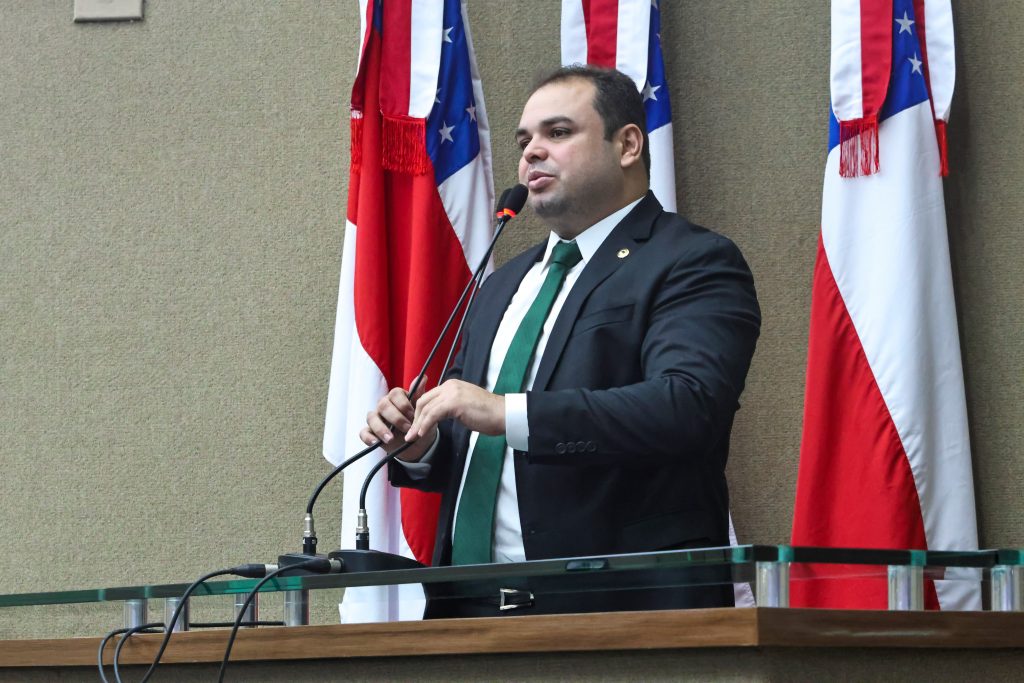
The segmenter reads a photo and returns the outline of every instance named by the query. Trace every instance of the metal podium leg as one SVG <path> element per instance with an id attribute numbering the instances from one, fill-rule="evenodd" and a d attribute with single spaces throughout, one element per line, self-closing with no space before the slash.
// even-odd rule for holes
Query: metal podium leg
<path id="1" fill-rule="evenodd" d="M 189 631 L 190 615 L 189 602 L 186 598 L 184 606 L 179 614 L 177 619 L 170 630 L 176 632 Z M 166 598 L 164 601 L 164 623 L 169 625 L 176 609 L 181 602 L 181 598 Z"/>
<path id="2" fill-rule="evenodd" d="M 756 562 L 756 606 L 761 607 L 789 607 L 789 562 Z"/>
<path id="3" fill-rule="evenodd" d="M 286 626 L 309 625 L 309 590 L 290 590 L 284 592 L 284 621 Z"/>
<path id="4" fill-rule="evenodd" d="M 889 565 L 888 570 L 888 610 L 915 611 L 924 609 L 923 572 L 923 566 L 903 565 Z"/>
<path id="5" fill-rule="evenodd" d="M 259 593 L 257 593 L 247 607 L 244 615 L 241 619 L 241 622 L 250 622 L 254 623 L 258 621 L 258 616 L 259 610 L 258 606 L 259 600 Z M 234 610 L 233 614 L 236 619 L 245 601 L 246 594 L 235 594 L 234 599 Z"/>
<path id="6" fill-rule="evenodd" d="M 1024 611 L 1024 567 L 1015 565 L 995 565 L 991 571 L 991 610 L 996 611 Z"/>
<path id="7" fill-rule="evenodd" d="M 144 599 L 131 599 L 124 601 L 123 611 L 125 628 L 135 628 L 148 623 L 148 600 Z"/>

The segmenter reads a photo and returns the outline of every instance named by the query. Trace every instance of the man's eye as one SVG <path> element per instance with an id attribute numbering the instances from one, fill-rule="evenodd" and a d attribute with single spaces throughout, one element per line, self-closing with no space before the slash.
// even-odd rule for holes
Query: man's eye
<path id="1" fill-rule="evenodd" d="M 520 150 L 525 150 L 531 140 L 526 138 L 522 138 L 517 140 L 517 144 Z"/>
<path id="2" fill-rule="evenodd" d="M 550 136 L 553 138 L 561 138 L 566 136 L 570 133 L 568 129 L 560 128 L 556 128 L 551 130 Z"/>

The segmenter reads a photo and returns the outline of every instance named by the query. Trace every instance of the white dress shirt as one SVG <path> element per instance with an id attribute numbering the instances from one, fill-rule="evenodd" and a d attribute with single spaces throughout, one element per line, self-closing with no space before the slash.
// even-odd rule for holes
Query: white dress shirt
<path id="1" fill-rule="evenodd" d="M 494 562 L 517 562 L 526 560 L 521 528 L 515 477 L 513 450 L 527 451 L 529 433 L 526 393 L 505 394 L 506 426 L 506 449 L 496 503 L 492 558 Z M 537 296 L 547 275 L 550 257 L 558 236 L 551 233 L 542 259 L 532 266 L 524 277 L 506 309 L 492 344 L 485 387 L 489 391 L 493 391 L 503 362 L 513 338 L 528 310 Z M 552 329 L 565 300 L 589 261 L 610 233 L 640 200 L 638 199 L 583 231 L 575 240 L 583 259 L 568 272 L 544 324 L 524 385 L 527 390 L 531 388 Z M 456 519 L 466 475 L 479 434 L 473 431 L 469 438 L 468 453 L 456 504 Z M 432 459 L 434 446 L 418 463 L 403 463 L 410 471 L 411 476 L 416 477 L 417 465 L 427 464 Z"/>

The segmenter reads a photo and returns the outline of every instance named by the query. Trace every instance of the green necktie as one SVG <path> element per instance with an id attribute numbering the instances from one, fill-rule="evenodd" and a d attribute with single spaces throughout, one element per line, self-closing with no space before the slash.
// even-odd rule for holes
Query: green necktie
<path id="1" fill-rule="evenodd" d="M 480 434 L 474 449 L 458 506 L 452 552 L 452 565 L 491 563 L 495 505 L 507 443 L 504 435 L 492 436 Z M 569 270 L 581 261 L 582 256 L 576 243 L 559 241 L 553 249 L 546 278 L 535 300 L 527 312 L 515 334 L 503 362 L 493 392 L 499 395 L 521 392 L 547 317 Z"/>

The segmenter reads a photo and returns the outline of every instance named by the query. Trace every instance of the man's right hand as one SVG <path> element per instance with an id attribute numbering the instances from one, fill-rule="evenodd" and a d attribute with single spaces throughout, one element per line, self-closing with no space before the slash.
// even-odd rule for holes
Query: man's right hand
<path id="1" fill-rule="evenodd" d="M 415 415 L 415 403 L 425 391 L 428 377 L 424 377 L 414 396 L 410 398 L 406 390 L 401 388 L 393 388 L 379 400 L 375 410 L 370 411 L 367 415 L 367 424 L 358 435 L 365 445 L 371 445 L 380 440 L 386 453 L 391 453 L 407 443 L 404 438 L 407 431 L 411 426 Z M 429 437 L 407 442 L 413 444 L 397 457 L 403 460 L 416 462 L 423 456 L 432 444 L 434 439 Z"/>

